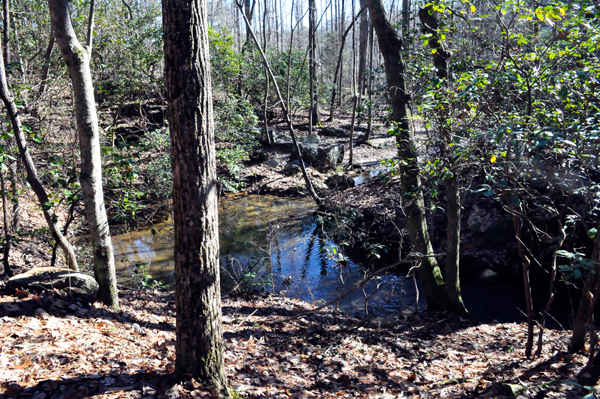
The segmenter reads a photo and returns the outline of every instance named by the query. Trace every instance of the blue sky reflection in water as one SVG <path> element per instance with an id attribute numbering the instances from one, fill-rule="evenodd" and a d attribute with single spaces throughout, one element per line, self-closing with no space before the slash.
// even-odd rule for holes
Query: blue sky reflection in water
<path id="1" fill-rule="evenodd" d="M 317 301 L 329 301 L 364 278 L 364 269 L 350 260 L 342 265 L 334 260 L 334 249 L 340 254 L 340 249 L 317 226 L 313 202 L 308 199 L 292 199 L 264 196 L 247 196 L 239 198 L 222 198 L 219 208 L 222 278 L 224 292 L 240 284 L 253 285 L 256 289 L 279 293 L 313 303 Z M 173 228 L 171 224 L 165 223 L 153 227 L 157 234 L 152 234 L 151 229 L 132 232 L 113 237 L 120 281 L 126 282 L 134 272 L 136 264 L 150 264 L 148 272 L 153 278 L 174 285 L 173 244 Z M 366 284 L 364 294 L 360 289 L 340 302 L 340 308 L 346 311 L 363 312 L 366 296 L 376 293 L 369 299 L 369 312 L 381 315 L 396 315 L 414 310 L 415 296 L 414 280 L 393 275 L 385 275 Z"/>

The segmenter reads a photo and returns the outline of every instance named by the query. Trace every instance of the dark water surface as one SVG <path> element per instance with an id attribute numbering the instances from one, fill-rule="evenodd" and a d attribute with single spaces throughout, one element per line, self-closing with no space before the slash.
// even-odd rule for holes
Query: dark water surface
<path id="1" fill-rule="evenodd" d="M 252 195 L 239 198 L 223 198 L 219 206 L 221 279 L 225 293 L 240 284 L 301 299 L 312 303 L 330 301 L 364 278 L 364 268 L 351 260 L 339 263 L 335 259 L 340 256 L 341 249 L 317 227 L 314 203 L 309 199 L 294 199 Z M 135 231 L 113 237 L 117 263 L 117 272 L 121 282 L 126 283 L 134 273 L 136 265 L 149 264 L 148 273 L 154 278 L 174 286 L 173 238 L 173 225 L 168 222 L 153 227 L 156 233 L 152 234 L 151 229 Z M 339 306 L 342 310 L 352 312 L 364 312 L 365 296 L 372 296 L 368 302 L 368 312 L 383 316 L 398 315 L 415 310 L 415 283 L 413 279 L 391 274 L 382 276 L 368 283 L 364 291 L 358 290 L 348 297 L 340 301 Z"/>
<path id="2" fill-rule="evenodd" d="M 318 228 L 314 204 L 311 199 L 285 198 L 252 195 L 238 198 L 223 198 L 219 206 L 221 275 L 223 291 L 227 293 L 239 285 L 282 294 L 312 303 L 325 303 L 347 291 L 364 278 L 365 268 L 357 261 L 337 262 L 341 249 Z M 149 264 L 148 272 L 154 279 L 163 281 L 173 287 L 175 281 L 173 255 L 173 227 L 170 222 L 154 225 L 155 236 L 150 229 L 134 231 L 113 237 L 117 263 L 117 272 L 121 283 L 129 283 L 138 265 Z M 525 303 L 519 276 L 515 276 L 516 283 L 499 281 L 492 283 L 482 282 L 475 278 L 465 278 L 462 285 L 463 298 L 471 316 L 482 322 L 522 322 L 526 320 L 524 313 Z M 416 299 L 415 280 L 400 275 L 388 274 L 369 282 L 365 287 L 365 291 L 359 290 L 339 302 L 339 308 L 346 312 L 364 314 L 365 296 L 372 296 L 368 302 L 368 314 L 380 316 L 400 316 L 414 311 Z M 553 314 L 568 329 L 570 312 L 563 309 Z M 544 306 L 548 295 L 535 295 L 536 319 Z M 560 328 L 553 320 L 549 320 L 549 327 Z M 424 308 L 421 297 L 418 308 Z"/>

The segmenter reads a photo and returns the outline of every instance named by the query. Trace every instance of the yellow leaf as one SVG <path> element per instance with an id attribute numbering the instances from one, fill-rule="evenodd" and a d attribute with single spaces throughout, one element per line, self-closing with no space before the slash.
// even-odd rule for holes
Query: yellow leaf
<path id="1" fill-rule="evenodd" d="M 475 13 L 476 9 L 474 5 L 472 3 L 470 7 L 472 13 Z"/>
<path id="2" fill-rule="evenodd" d="M 490 159 L 491 164 L 492 163 L 495 163 L 497 159 L 495 155 L 492 155 Z"/>

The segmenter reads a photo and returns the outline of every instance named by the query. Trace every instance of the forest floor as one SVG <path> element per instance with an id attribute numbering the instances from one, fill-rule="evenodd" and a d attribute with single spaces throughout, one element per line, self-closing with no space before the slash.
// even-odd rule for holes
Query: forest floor
<path id="1" fill-rule="evenodd" d="M 548 329 L 545 334 L 542 356 L 528 360 L 524 355 L 526 325 L 514 323 L 479 323 L 447 313 L 422 313 L 395 320 L 375 319 L 361 320 L 346 316 L 332 308 L 316 311 L 313 306 L 298 300 L 272 294 L 223 297 L 223 311 L 226 373 L 236 398 L 508 398 L 580 398 L 585 392 L 574 379 L 587 362 L 584 355 L 567 353 L 569 332 Z M 1 398 L 162 398 L 212 398 L 214 393 L 194 380 L 179 382 L 174 373 L 175 351 L 175 306 L 173 293 L 159 291 L 123 289 L 120 293 L 122 311 L 114 312 L 99 304 L 87 305 L 71 297 L 62 297 L 57 293 L 31 294 L 19 291 L 15 296 L 0 291 L 0 364 Z"/>
<path id="2" fill-rule="evenodd" d="M 477 398 L 521 397 L 526 398 L 576 398 L 585 394 L 584 379 L 596 384 L 595 373 L 581 372 L 587 362 L 586 354 L 570 354 L 567 349 L 570 331 L 549 329 L 545 332 L 542 356 L 528 360 L 524 355 L 526 325 L 513 322 L 484 322 L 443 313 L 421 313 L 393 319 L 372 318 L 361 320 L 329 308 L 316 312 L 313 305 L 284 296 L 255 294 L 257 295 L 223 297 L 225 360 L 229 383 L 239 398 Z M 175 306 L 173 293 L 153 290 L 136 290 L 122 286 L 120 292 L 121 312 L 114 312 L 99 304 L 87 305 L 72 297 L 49 292 L 39 294 L 26 292 L 8 293 L 0 281 L 0 398 L 32 398 L 36 399 L 100 397 L 105 398 L 172 398 L 213 397 L 213 392 L 194 381 L 179 382 L 174 372 L 175 350 Z M 30 197 L 22 198 L 22 226 L 11 253 L 11 263 L 17 272 L 49 264 L 48 233 L 37 205 Z M 366 185 L 328 197 L 334 202 L 342 198 L 361 208 L 379 209 L 386 212 L 398 207 L 396 195 L 384 188 Z M 355 148 L 355 161 L 368 173 L 381 169 L 380 160 L 395 158 L 395 141 L 382 130 L 374 135 L 370 144 Z M 291 176 L 283 172 L 281 166 L 274 167 L 259 163 L 246 168 L 246 173 L 262 178 L 248 188 L 249 194 L 265 189 L 265 181 L 272 186 L 269 190 L 284 192 L 303 183 L 298 175 Z M 325 174 L 310 168 L 312 174 L 323 179 Z M 338 120 L 340 126 L 350 121 Z"/>

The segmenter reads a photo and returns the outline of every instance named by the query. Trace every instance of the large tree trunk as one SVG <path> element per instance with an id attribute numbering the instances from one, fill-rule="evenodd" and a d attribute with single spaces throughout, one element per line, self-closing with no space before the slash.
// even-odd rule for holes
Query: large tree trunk
<path id="1" fill-rule="evenodd" d="M 89 49 L 85 49 L 77 39 L 71 23 L 68 7 L 69 0 L 49 0 L 49 5 L 52 27 L 55 33 L 56 40 L 68 68 L 74 92 L 75 113 L 80 146 L 81 162 L 80 180 L 84 205 L 89 226 L 94 260 L 94 273 L 100 287 L 99 298 L 103 303 L 115 309 L 119 309 L 113 248 L 111 240 L 103 193 L 102 181 L 101 157 L 98 125 L 92 81 L 89 64 L 90 58 Z"/>
<path id="2" fill-rule="evenodd" d="M 417 272 L 423 288 L 427 305 L 429 310 L 451 310 L 453 307 L 445 291 L 443 278 L 436 259 L 432 256 L 433 252 L 427 228 L 423 194 L 421 190 L 421 180 L 419 174 L 419 166 L 409 100 L 406 90 L 404 62 L 402 58 L 402 41 L 398 34 L 387 19 L 380 0 L 367 0 L 368 6 L 374 29 L 377 34 L 380 50 L 383 56 L 389 93 L 392 104 L 392 118 L 396 125 L 396 137 L 400 163 L 401 186 L 403 194 L 403 207 L 407 220 L 407 226 L 413 252 L 421 254 L 420 263 Z"/>
<path id="3" fill-rule="evenodd" d="M 27 181 L 36 195 L 53 238 L 60 246 L 63 249 L 67 263 L 70 269 L 78 271 L 78 267 L 75 254 L 72 247 L 56 225 L 57 216 L 54 213 L 49 205 L 49 198 L 37 175 L 37 171 L 28 149 L 27 144 L 21 123 L 19 113 L 15 103 L 8 89 L 4 63 L 2 58 L 0 58 L 0 96 L 6 107 L 8 116 L 12 126 L 15 138 L 27 175 Z"/>
<path id="4" fill-rule="evenodd" d="M 223 395 L 227 395 L 227 383 L 224 369 L 220 287 L 217 183 L 211 86 L 206 2 L 202 0 L 163 0 L 163 30 L 165 61 L 165 80 L 167 91 L 171 145 L 171 157 L 173 176 L 173 203 L 174 217 L 177 324 L 176 339 L 176 370 L 181 375 L 190 375 L 219 390 Z"/>

